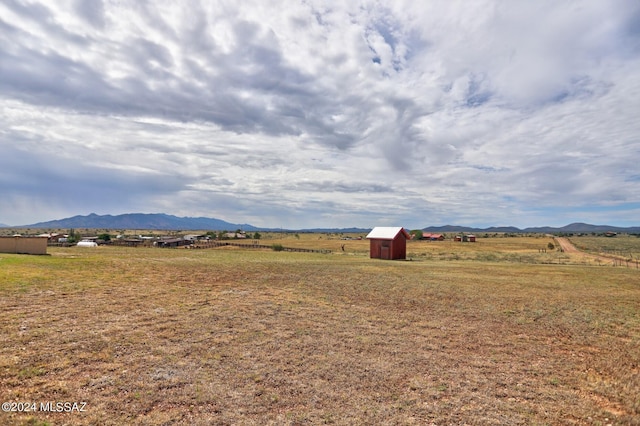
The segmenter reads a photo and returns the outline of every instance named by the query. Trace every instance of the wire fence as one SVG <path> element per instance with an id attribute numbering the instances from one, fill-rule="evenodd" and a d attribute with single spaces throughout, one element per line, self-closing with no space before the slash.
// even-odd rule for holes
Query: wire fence
<path id="1" fill-rule="evenodd" d="M 232 246 L 253 249 L 270 249 L 279 251 L 296 252 L 320 253 L 327 254 L 333 252 L 328 249 L 312 249 L 288 247 L 284 247 L 280 245 L 270 245 L 258 244 L 257 242 L 249 243 L 240 243 L 224 241 L 213 241 L 197 241 L 192 247 L 195 249 L 203 249 L 214 248 L 224 246 Z"/>

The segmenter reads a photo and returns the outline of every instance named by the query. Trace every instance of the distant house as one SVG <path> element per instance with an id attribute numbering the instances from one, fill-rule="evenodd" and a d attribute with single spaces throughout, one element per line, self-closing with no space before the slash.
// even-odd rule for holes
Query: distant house
<path id="1" fill-rule="evenodd" d="M 423 234 L 422 240 L 423 239 L 434 241 L 442 241 L 446 238 L 443 237 L 445 236 L 441 234 Z"/>
<path id="2" fill-rule="evenodd" d="M 239 231 L 241 232 L 229 232 L 225 234 L 224 235 L 223 237 L 227 239 L 246 239 L 247 237 L 245 232 L 243 231 Z"/>
<path id="3" fill-rule="evenodd" d="M 184 240 L 192 241 L 193 242 L 205 239 L 206 237 L 206 235 L 202 234 L 188 234 L 183 237 Z"/>
<path id="4" fill-rule="evenodd" d="M 39 234 L 38 237 L 45 237 L 47 238 L 49 243 L 58 243 L 65 242 L 69 235 L 57 233 L 42 233 L 44 234 Z"/>
<path id="5" fill-rule="evenodd" d="M 165 248 L 178 247 L 191 245 L 192 241 L 191 240 L 187 240 L 183 238 L 170 238 L 166 239 L 162 239 L 155 242 L 154 243 L 155 246 Z"/>
<path id="6" fill-rule="evenodd" d="M 406 241 L 411 238 L 409 233 L 403 227 L 375 227 L 366 237 L 370 242 L 370 258 L 375 258 L 391 260 L 406 259 Z"/>
<path id="7" fill-rule="evenodd" d="M 143 244 L 144 240 L 135 238 L 124 238 L 119 240 L 121 245 L 129 246 L 133 247 L 137 247 L 142 244 Z"/>

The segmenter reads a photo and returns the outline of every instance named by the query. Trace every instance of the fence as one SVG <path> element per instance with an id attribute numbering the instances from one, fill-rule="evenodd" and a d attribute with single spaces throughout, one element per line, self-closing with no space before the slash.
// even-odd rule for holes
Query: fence
<path id="1" fill-rule="evenodd" d="M 243 248 L 264 249 L 274 249 L 275 246 L 259 244 L 257 242 L 246 244 L 248 243 L 239 243 L 224 241 L 199 241 L 190 247 L 197 249 L 204 249 L 225 246 L 234 246 Z M 300 248 L 284 247 L 278 246 L 277 251 L 298 252 L 321 253 L 326 254 L 331 253 L 331 250 L 325 249 L 312 249 Z"/>

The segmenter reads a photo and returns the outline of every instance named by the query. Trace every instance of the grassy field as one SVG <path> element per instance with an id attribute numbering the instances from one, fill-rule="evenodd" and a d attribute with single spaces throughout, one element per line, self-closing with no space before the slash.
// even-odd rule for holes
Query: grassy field
<path id="1" fill-rule="evenodd" d="M 618 235 L 615 237 L 591 236 L 585 236 L 573 237 L 570 239 L 572 243 L 582 250 L 593 253 L 619 256 L 635 260 L 640 258 L 640 237 L 633 235 Z"/>
<path id="2" fill-rule="evenodd" d="M 548 263 L 583 263 L 579 257 L 571 257 L 557 251 L 548 249 L 548 243 L 555 243 L 553 238 L 542 235 L 532 236 L 485 238 L 478 238 L 476 243 L 456 242 L 449 239 L 442 241 L 412 240 L 407 243 L 407 258 L 414 261 L 431 261 L 435 260 L 450 261 L 467 260 L 485 262 Z M 279 243 L 287 247 L 302 247 L 319 248 L 331 250 L 336 254 L 351 255 L 369 257 L 369 241 L 365 239 L 359 240 L 344 240 L 345 237 L 350 238 L 363 237 L 364 234 L 349 234 L 345 236 L 337 234 L 300 234 L 296 234 L 267 234 L 265 239 L 261 240 L 261 244 Z M 547 248 L 546 252 L 540 251 Z"/>
<path id="3" fill-rule="evenodd" d="M 203 250 L 103 247 L 95 248 L 49 248 L 50 256 L 0 255 L 0 402 L 87 402 L 83 412 L 0 412 L 0 424 L 34 425 L 211 424 L 464 424 L 581 425 L 640 424 L 640 275 L 636 269 L 574 265 L 570 255 L 538 252 L 552 239 L 530 237 L 480 239 L 477 243 L 409 242 L 408 251 L 414 262 L 368 260 L 366 241 L 341 240 L 339 235 L 271 235 L 261 243 L 332 249 L 334 254 L 306 254 L 227 247 Z"/>

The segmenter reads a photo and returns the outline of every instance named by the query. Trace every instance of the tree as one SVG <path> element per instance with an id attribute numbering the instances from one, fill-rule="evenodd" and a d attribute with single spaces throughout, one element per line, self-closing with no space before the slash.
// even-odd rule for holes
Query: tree
<path id="1" fill-rule="evenodd" d="M 253 235 L 253 239 L 259 240 L 261 238 L 261 234 L 259 232 L 255 232 Z"/>
<path id="2" fill-rule="evenodd" d="M 549 242 L 547 246 L 549 250 L 553 250 L 555 249 L 555 245 L 553 243 Z"/>
<path id="3" fill-rule="evenodd" d="M 422 239 L 423 235 L 423 231 L 418 229 L 416 230 L 412 230 L 410 231 L 410 235 L 413 235 L 412 239 Z"/>
<path id="4" fill-rule="evenodd" d="M 73 228 L 69 230 L 68 235 L 67 242 L 70 243 L 75 243 L 81 240 L 82 238 L 81 234 L 75 231 Z"/>
<path id="5" fill-rule="evenodd" d="M 110 234 L 106 233 L 101 233 L 103 234 L 98 235 L 98 239 L 105 241 L 110 241 L 111 239 L 111 238 Z"/>

